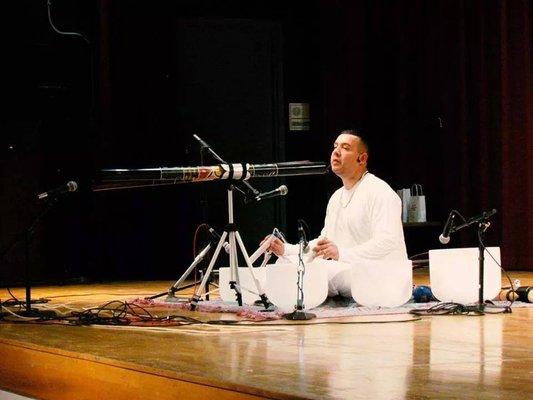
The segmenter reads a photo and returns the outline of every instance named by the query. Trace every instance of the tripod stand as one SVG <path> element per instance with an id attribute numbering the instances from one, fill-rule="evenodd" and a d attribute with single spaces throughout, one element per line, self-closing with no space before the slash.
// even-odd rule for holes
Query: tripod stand
<path id="1" fill-rule="evenodd" d="M 238 306 L 242 306 L 242 290 L 239 279 L 238 272 L 238 248 L 240 250 L 256 287 L 259 296 L 264 307 L 268 308 L 270 304 L 266 295 L 260 283 L 255 277 L 252 264 L 259 255 L 261 250 L 264 251 L 269 247 L 264 244 L 254 254 L 252 259 L 248 254 L 234 220 L 233 203 L 233 195 L 234 187 L 232 183 L 227 188 L 228 208 L 228 223 L 218 242 L 205 274 L 200 285 L 191 299 L 191 310 L 195 310 L 197 306 L 212 271 L 215 263 L 226 240 L 228 237 L 229 249 L 230 275 L 230 288 L 235 291 Z"/>
<path id="2" fill-rule="evenodd" d="M 231 183 L 228 188 L 228 215 L 229 221 L 222 239 L 213 229 L 209 228 L 210 233 L 219 240 L 215 253 L 211 262 L 215 262 L 222 245 L 230 256 L 230 264 L 235 263 L 235 269 L 231 269 L 231 289 L 236 289 L 238 305 L 242 305 L 242 296 L 240 290 L 237 289 L 238 270 L 236 268 L 238 258 L 237 258 L 235 238 L 239 237 L 242 254 L 248 257 L 240 236 L 233 223 L 233 190 L 235 189 L 242 193 L 245 197 L 245 203 L 250 201 L 261 193 L 247 182 L 243 180 L 239 182 L 242 188 L 237 187 L 235 182 Z M 197 282 L 180 287 L 185 281 L 192 271 L 198 266 L 209 253 L 216 244 L 214 240 L 206 246 L 205 246 L 184 273 L 170 288 L 168 292 L 164 292 L 145 298 L 148 299 L 154 299 L 165 295 L 172 296 L 178 291 L 194 286 Z M 218 162 L 226 163 L 205 141 L 196 134 L 192 136 L 200 143 L 200 154 L 201 164 L 204 165 L 204 152 L 209 152 Z M 198 298 L 195 303 L 191 299 L 191 308 L 195 309 L 201 293 L 211 282 L 211 274 L 213 266 L 203 272 L 201 284 L 193 298 Z M 246 260 L 249 267 L 253 264 L 260 255 L 266 253 L 271 241 L 267 239 L 253 255 Z M 207 200 L 204 193 L 201 201 L 203 218 L 207 220 Z M 255 278 L 251 269 L 250 270 L 252 276 L 261 295 L 264 295 L 259 283 Z M 272 254 L 268 253 L 265 257 L 262 266 L 266 265 Z M 261 296 L 261 301 L 267 308 L 269 303 L 265 296 L 266 301 Z M 230 242 L 225 241 L 226 236 L 229 236 Z M 206 298 L 208 301 L 209 290 L 207 290 Z"/>
<path id="3" fill-rule="evenodd" d="M 200 262 L 202 262 L 214 246 L 215 248 L 221 238 L 221 236 L 210 228 L 210 231 L 217 240 L 213 240 L 203 248 L 180 278 L 170 287 L 168 291 L 157 294 L 146 298 L 147 299 L 153 299 L 167 295 L 170 297 L 174 296 L 176 292 L 195 286 L 197 282 L 181 286 L 182 285 Z M 263 242 L 260 246 L 249 258 L 251 265 L 263 254 L 264 258 L 259 268 L 264 268 L 272 256 L 272 252 L 267 251 L 275 237 L 285 240 L 283 236 L 276 227 L 271 236 Z M 228 254 L 230 253 L 230 244 L 225 240 L 222 245 Z M 208 285 L 211 279 L 208 279 L 205 284 Z M 207 294 L 206 294 L 206 298 L 208 301 Z"/>

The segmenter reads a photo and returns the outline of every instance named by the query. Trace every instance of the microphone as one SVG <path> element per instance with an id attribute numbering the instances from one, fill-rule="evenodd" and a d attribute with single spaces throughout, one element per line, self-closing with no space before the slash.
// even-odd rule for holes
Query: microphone
<path id="1" fill-rule="evenodd" d="M 39 200 L 43 200 L 48 198 L 51 197 L 57 197 L 63 194 L 76 191 L 78 187 L 78 184 L 74 181 L 70 181 L 64 185 L 61 186 L 51 190 L 39 194 L 38 197 Z"/>
<path id="2" fill-rule="evenodd" d="M 210 146 L 202 139 L 197 135 L 195 134 L 193 134 L 193 136 L 200 144 L 203 148 L 211 149 L 210 148 Z"/>
<path id="3" fill-rule="evenodd" d="M 255 198 L 256 201 L 260 201 L 264 199 L 280 196 L 284 196 L 288 193 L 288 189 L 286 185 L 281 185 L 281 186 L 271 191 L 258 194 Z"/>
<path id="4" fill-rule="evenodd" d="M 455 217 L 455 211 L 452 210 L 449 215 L 444 227 L 443 231 L 439 237 L 439 239 L 440 243 L 444 244 L 448 244 L 450 240 L 450 232 L 452 228 Z"/>
<path id="5" fill-rule="evenodd" d="M 299 243 L 302 243 L 304 252 L 305 254 L 305 252 L 308 247 L 308 243 L 303 226 L 302 221 L 303 220 L 298 220 L 298 231 Z"/>

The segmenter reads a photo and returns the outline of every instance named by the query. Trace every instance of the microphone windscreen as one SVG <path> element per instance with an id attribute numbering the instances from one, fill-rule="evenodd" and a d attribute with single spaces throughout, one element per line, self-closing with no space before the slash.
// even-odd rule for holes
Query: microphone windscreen
<path id="1" fill-rule="evenodd" d="M 450 241 L 450 236 L 446 237 L 441 234 L 439 237 L 439 240 L 441 244 L 448 244 Z"/>
<path id="2" fill-rule="evenodd" d="M 78 184 L 74 181 L 69 181 L 67 184 L 68 192 L 73 192 L 77 190 L 78 186 Z"/>

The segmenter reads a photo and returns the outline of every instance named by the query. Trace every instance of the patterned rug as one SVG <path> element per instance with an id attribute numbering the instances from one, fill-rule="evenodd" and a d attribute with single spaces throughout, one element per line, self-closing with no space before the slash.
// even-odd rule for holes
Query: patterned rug
<path id="1" fill-rule="evenodd" d="M 314 313 L 317 318 L 332 318 L 357 316 L 380 315 L 409 314 L 412 309 L 427 309 L 440 303 L 437 302 L 421 303 L 416 303 L 412 300 L 404 305 L 399 307 L 390 308 L 382 307 L 368 307 L 359 305 L 352 299 L 339 297 L 337 298 L 329 298 L 319 306 L 311 310 L 305 310 Z M 240 306 L 235 302 L 225 302 L 221 300 L 214 300 L 210 301 L 202 301 L 198 303 L 197 312 L 228 313 L 233 313 L 245 318 L 256 321 L 260 321 L 282 319 L 285 312 L 272 307 L 267 310 L 262 306 L 256 306 L 246 305 Z M 173 297 L 169 297 L 164 300 L 139 300 L 135 301 L 140 305 L 165 306 L 185 310 L 190 310 L 190 302 Z M 512 308 L 520 308 L 533 307 L 533 303 L 514 302 Z M 501 307 L 508 306 L 510 302 L 502 301 L 495 301 L 493 305 Z"/>

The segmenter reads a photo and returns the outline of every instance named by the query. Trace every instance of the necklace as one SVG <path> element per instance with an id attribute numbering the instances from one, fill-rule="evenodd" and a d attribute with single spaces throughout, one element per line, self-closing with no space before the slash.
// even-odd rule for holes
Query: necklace
<path id="1" fill-rule="evenodd" d="M 340 198 L 340 206 L 341 204 L 342 208 L 346 208 L 348 206 L 352 199 L 356 191 L 357 186 L 359 186 L 359 185 L 368 172 L 369 171 L 365 171 L 362 175 L 360 179 L 357 181 L 352 189 L 352 192 L 348 200 L 345 204 L 343 203 L 342 198 L 344 194 L 345 191 L 342 192 Z"/>

